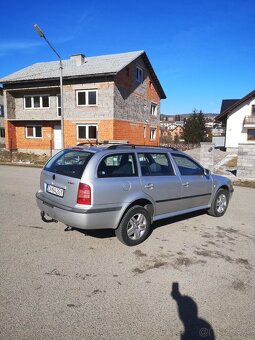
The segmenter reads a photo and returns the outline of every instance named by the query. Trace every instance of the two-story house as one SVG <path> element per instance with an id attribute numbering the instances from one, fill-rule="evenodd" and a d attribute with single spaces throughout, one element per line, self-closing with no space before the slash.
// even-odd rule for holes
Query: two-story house
<path id="1" fill-rule="evenodd" d="M 221 122 L 225 127 L 225 147 L 229 149 L 237 149 L 239 143 L 255 143 L 255 90 L 254 90 L 248 94 L 241 99 L 233 99 L 223 100 L 220 114 L 214 119 Z"/>
<path id="2" fill-rule="evenodd" d="M 85 142 L 101 142 L 107 140 L 120 140 L 135 144 L 150 145 L 159 145 L 159 134 L 160 100 L 166 98 L 165 94 L 148 58 L 144 50 L 126 53 L 91 57 L 86 57 L 82 54 L 72 55 L 69 60 L 63 60 L 63 85 L 64 131 L 65 147 Z M 0 79 L 3 84 L 6 111 L 5 124 L 6 146 L 23 151 L 46 152 L 52 149 L 61 149 L 61 107 L 59 77 L 59 62 L 41 62 L 33 65 Z"/>
<path id="3" fill-rule="evenodd" d="M 3 96 L 3 90 L 0 86 L 0 146 L 3 146 L 5 143 L 5 136 L 4 119 L 4 113 Z"/>

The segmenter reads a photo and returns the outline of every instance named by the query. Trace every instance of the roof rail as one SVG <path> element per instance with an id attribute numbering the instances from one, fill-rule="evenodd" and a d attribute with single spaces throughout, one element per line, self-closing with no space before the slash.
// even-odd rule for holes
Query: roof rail
<path id="1" fill-rule="evenodd" d="M 120 147 L 129 147 L 134 149 L 136 146 L 137 145 L 129 144 L 113 144 L 109 146 L 108 149 L 116 149 Z"/>
<path id="2" fill-rule="evenodd" d="M 154 148 L 161 148 L 172 149 L 173 151 L 177 151 L 179 150 L 173 147 L 161 146 L 146 145 L 132 144 L 113 144 L 108 147 L 108 149 L 116 149 L 120 147 L 129 147 L 133 149 L 135 149 L 137 147 Z"/>

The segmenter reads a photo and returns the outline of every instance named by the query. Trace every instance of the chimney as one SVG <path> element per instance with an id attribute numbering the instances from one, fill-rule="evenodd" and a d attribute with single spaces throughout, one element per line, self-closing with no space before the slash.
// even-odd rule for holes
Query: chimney
<path id="1" fill-rule="evenodd" d="M 85 55 L 81 54 L 74 54 L 70 56 L 70 57 L 71 60 L 75 60 L 77 66 L 81 66 L 85 61 Z"/>

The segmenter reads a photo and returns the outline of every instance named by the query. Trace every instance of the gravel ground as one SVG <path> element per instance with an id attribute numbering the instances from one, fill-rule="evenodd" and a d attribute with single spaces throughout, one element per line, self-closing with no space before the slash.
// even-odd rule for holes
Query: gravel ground
<path id="1" fill-rule="evenodd" d="M 222 218 L 214 218 L 202 213 L 197 213 L 162 221 L 156 224 L 150 237 L 142 244 L 136 247 L 126 247 L 117 240 L 112 231 L 102 231 L 83 233 L 76 231 L 64 232 L 65 226 L 60 223 L 46 224 L 41 221 L 35 202 L 34 194 L 38 186 L 40 169 L 0 166 L 0 196 L 1 214 L 0 237 L 0 340 L 27 339 L 31 340 L 50 339 L 58 340 L 69 339 L 169 339 L 173 340 L 181 338 L 181 332 L 185 332 L 185 339 L 253 340 L 255 336 L 254 326 L 255 322 L 254 308 L 255 286 L 254 280 L 255 256 L 254 209 L 255 189 L 236 187 L 227 212 Z"/>

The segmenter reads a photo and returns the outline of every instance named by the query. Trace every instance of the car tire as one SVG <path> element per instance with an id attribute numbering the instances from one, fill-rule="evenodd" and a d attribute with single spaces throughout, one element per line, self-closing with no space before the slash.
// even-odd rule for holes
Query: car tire
<path id="1" fill-rule="evenodd" d="M 229 201 L 229 195 L 228 190 L 224 189 L 219 189 L 214 198 L 211 206 L 208 210 L 208 214 L 212 216 L 219 217 L 223 216 L 225 213 L 227 209 Z"/>
<path id="2" fill-rule="evenodd" d="M 117 238 L 123 243 L 128 246 L 134 246 L 139 244 L 143 242 L 147 237 L 149 233 L 151 224 L 151 217 L 148 211 L 144 207 L 136 205 L 130 208 L 124 215 L 118 227 L 115 231 Z"/>

